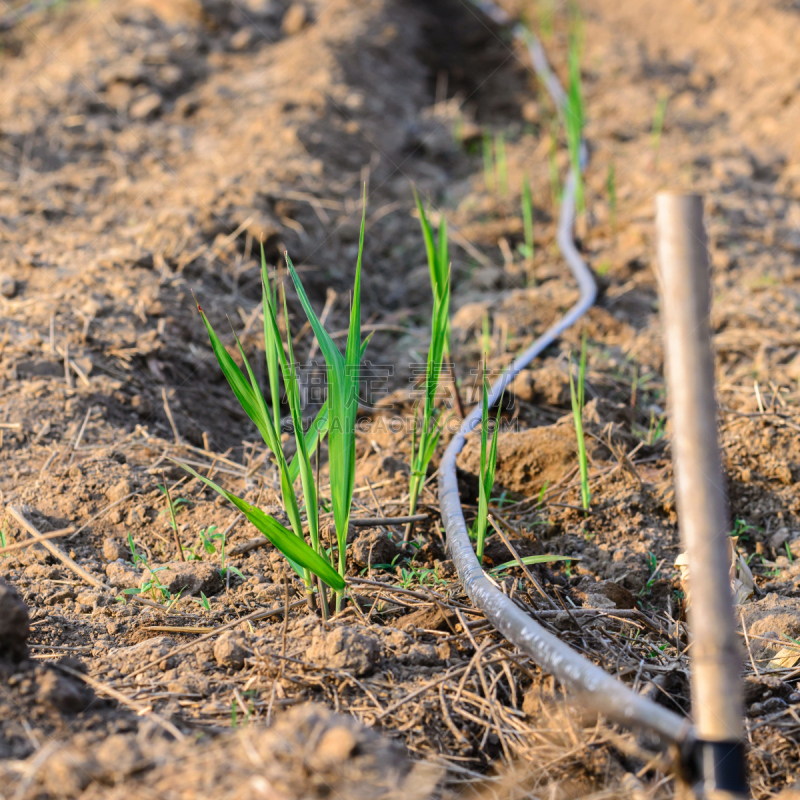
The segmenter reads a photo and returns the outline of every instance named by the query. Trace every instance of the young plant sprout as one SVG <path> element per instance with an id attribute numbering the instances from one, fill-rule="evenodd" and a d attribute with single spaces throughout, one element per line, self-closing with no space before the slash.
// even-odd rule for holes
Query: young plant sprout
<path id="1" fill-rule="evenodd" d="M 484 546 L 488 524 L 488 513 L 489 501 L 494 482 L 497 456 L 497 445 L 500 419 L 496 420 L 490 443 L 488 431 L 489 425 L 489 406 L 488 402 L 489 388 L 484 360 L 482 371 L 483 383 L 481 433 L 481 449 L 479 479 L 479 500 L 478 513 L 475 523 L 476 553 L 478 561 L 482 563 Z"/>
<path id="2" fill-rule="evenodd" d="M 580 24 L 577 14 L 573 19 L 569 37 L 569 51 L 568 55 L 569 71 L 569 84 L 565 117 L 565 125 L 571 166 L 576 179 L 576 203 L 578 212 L 582 213 L 585 207 L 583 184 L 580 166 L 580 154 L 583 128 L 585 123 L 584 106 L 581 83 L 580 68 Z"/>
<path id="3" fill-rule="evenodd" d="M 658 100 L 654 114 L 651 132 L 651 147 L 655 155 L 656 162 L 657 164 L 660 148 L 660 144 L 667 107 L 668 99 L 667 94 L 662 94 Z"/>
<path id="4" fill-rule="evenodd" d="M 328 393 L 327 404 L 331 499 L 338 545 L 338 567 L 341 583 L 338 587 L 325 580 L 337 591 L 337 611 L 342 608 L 346 557 L 347 537 L 355 479 L 355 426 L 358 407 L 358 391 L 361 359 L 366 343 L 361 343 L 361 300 L 360 296 L 362 255 L 364 243 L 366 192 L 365 188 L 356 270 L 352 297 L 349 329 L 344 355 L 338 348 L 315 313 L 290 258 L 286 255 L 287 264 L 297 293 L 327 365 Z M 309 478 L 311 474 L 310 460 L 305 465 L 301 457 L 301 476 L 307 465 Z"/>
<path id="5" fill-rule="evenodd" d="M 277 464 L 284 508 L 291 526 L 289 530 L 272 517 L 184 465 L 183 468 L 230 501 L 266 536 L 287 559 L 292 567 L 304 580 L 309 606 L 313 607 L 312 574 L 336 591 L 340 608 L 345 586 L 344 578 L 346 530 L 354 478 L 355 415 L 357 407 L 358 365 L 361 358 L 359 284 L 364 221 L 362 216 L 361 244 L 359 250 L 355 294 L 346 362 L 331 369 L 333 357 L 329 347 L 345 362 L 314 314 L 288 255 L 287 263 L 296 288 L 329 365 L 329 399 L 318 414 L 308 433 L 304 436 L 299 404 L 299 388 L 287 320 L 286 348 L 290 355 L 287 359 L 277 322 L 276 306 L 277 292 L 270 282 L 262 252 L 264 323 L 267 369 L 272 395 L 271 413 L 237 337 L 236 344 L 247 374 L 243 373 L 221 342 L 203 311 L 198 307 L 207 330 L 214 353 L 229 384 L 242 407 L 258 429 Z M 316 494 L 309 455 L 330 424 L 338 426 L 329 433 L 331 463 L 343 466 L 343 470 L 330 470 L 337 534 L 339 541 L 339 572 L 333 569 L 326 553 L 319 543 Z M 287 462 L 280 439 L 279 387 L 279 368 L 283 376 L 297 442 L 297 453 L 291 464 Z M 305 542 L 299 502 L 293 485 L 299 475 L 301 479 L 312 546 Z M 342 476 L 351 488 L 341 494 Z M 353 399 L 349 404 L 342 400 L 347 392 Z M 353 339 L 353 319 L 357 328 Z"/>
<path id="6" fill-rule="evenodd" d="M 518 249 L 528 264 L 528 285 L 535 286 L 535 276 L 533 272 L 534 244 L 533 213 L 533 208 L 531 191 L 529 182 L 527 176 L 523 179 L 522 190 L 522 212 L 524 239 L 524 244 L 518 245 Z"/>
<path id="7" fill-rule="evenodd" d="M 168 509 L 170 526 L 172 530 L 177 550 L 181 561 L 186 561 L 186 559 L 180 539 L 178 526 L 176 516 L 176 504 L 173 502 L 164 473 L 162 472 L 163 485 L 158 487 L 163 491 L 166 498 Z"/>
<path id="8" fill-rule="evenodd" d="M 585 392 L 586 350 L 586 338 L 585 333 L 582 343 L 577 385 L 577 389 L 573 380 L 571 355 L 570 360 L 569 380 L 572 410 L 577 441 L 579 464 L 579 469 L 581 481 L 581 496 L 582 506 L 585 512 L 589 510 L 591 498 L 588 476 L 588 460 L 583 431 L 582 410 L 584 406 Z"/>
<path id="9" fill-rule="evenodd" d="M 434 304 L 431 331 L 431 340 L 428 352 L 422 408 L 422 421 L 420 426 L 415 408 L 412 434 L 411 457 L 411 473 L 409 487 L 409 516 L 414 515 L 421 490 L 427 476 L 427 470 L 441 435 L 444 423 L 435 406 L 437 391 L 441 375 L 443 359 L 449 354 L 449 335 L 450 269 L 448 257 L 447 232 L 445 219 L 442 214 L 437 241 L 419 198 L 415 194 L 428 260 Z M 405 532 L 405 542 L 410 538 L 414 523 L 409 523 Z"/>

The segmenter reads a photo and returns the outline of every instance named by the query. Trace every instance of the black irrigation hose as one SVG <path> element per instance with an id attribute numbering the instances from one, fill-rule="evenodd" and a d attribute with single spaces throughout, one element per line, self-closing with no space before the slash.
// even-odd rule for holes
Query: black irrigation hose
<path id="1" fill-rule="evenodd" d="M 439 471 L 439 495 L 441 512 L 446 531 L 448 548 L 468 596 L 500 633 L 540 666 L 578 694 L 582 705 L 625 724 L 650 730 L 669 742 L 677 743 L 686 755 L 694 740 L 691 722 L 633 691 L 546 630 L 502 593 L 480 566 L 469 537 L 459 495 L 456 474 L 456 460 L 465 443 L 465 436 L 481 423 L 481 409 L 478 405 L 466 418 L 444 454 Z M 490 389 L 489 404 L 495 404 L 516 375 L 590 309 L 596 299 L 597 287 L 591 272 L 578 253 L 573 240 L 577 174 L 571 169 L 565 185 L 561 204 L 557 240 L 560 249 L 580 288 L 580 298 L 570 311 L 520 354 Z M 566 111 L 566 95 L 550 68 L 538 39 L 522 25 L 514 27 L 514 36 L 527 47 L 535 71 L 546 87 L 561 114 Z M 477 2 L 478 7 L 494 21 L 504 25 L 511 22 L 505 13 L 491 2 Z M 581 155 L 581 170 L 589 157 L 584 146 Z"/>

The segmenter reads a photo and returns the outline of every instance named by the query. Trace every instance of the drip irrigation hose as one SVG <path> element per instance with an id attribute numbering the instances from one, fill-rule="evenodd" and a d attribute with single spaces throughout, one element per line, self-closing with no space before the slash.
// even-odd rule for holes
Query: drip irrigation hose
<path id="1" fill-rule="evenodd" d="M 468 597 L 504 637 L 578 695 L 582 705 L 628 726 L 645 729 L 680 747 L 683 765 L 691 772 L 694 763 L 695 737 L 689 721 L 635 692 L 546 630 L 497 588 L 479 564 L 469 537 L 459 495 L 456 473 L 456 460 L 465 443 L 465 436 L 481 423 L 481 409 L 479 404 L 465 419 L 443 455 L 439 471 L 439 496 L 441 513 L 446 532 L 448 549 Z M 577 174 L 572 167 L 564 186 L 558 225 L 557 243 L 579 287 L 581 297 L 568 312 L 515 359 L 499 379 L 490 386 L 489 405 L 495 404 L 518 373 L 584 315 L 595 302 L 597 287 L 590 270 L 579 254 L 573 239 Z M 515 25 L 513 34 L 528 50 L 534 69 L 551 96 L 561 116 L 566 112 L 566 94 L 550 68 L 539 40 L 523 25 Z M 511 21 L 504 11 L 490 2 L 475 2 L 482 12 L 498 24 L 508 25 Z M 582 142 L 580 168 L 584 170 L 588 157 L 588 151 Z"/>

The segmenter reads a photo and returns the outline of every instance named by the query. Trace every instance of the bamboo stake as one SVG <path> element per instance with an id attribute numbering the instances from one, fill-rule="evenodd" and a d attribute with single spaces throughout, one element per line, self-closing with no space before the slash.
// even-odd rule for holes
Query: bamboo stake
<path id="1" fill-rule="evenodd" d="M 683 543 L 688 554 L 691 602 L 689 620 L 693 639 L 691 680 L 693 712 L 697 731 L 697 760 L 706 796 L 746 795 L 742 721 L 741 654 L 737 645 L 730 579 L 729 517 L 717 437 L 714 367 L 709 320 L 710 306 L 710 275 L 701 196 L 662 192 L 657 195 L 656 216 L 667 377 L 678 512 Z"/>

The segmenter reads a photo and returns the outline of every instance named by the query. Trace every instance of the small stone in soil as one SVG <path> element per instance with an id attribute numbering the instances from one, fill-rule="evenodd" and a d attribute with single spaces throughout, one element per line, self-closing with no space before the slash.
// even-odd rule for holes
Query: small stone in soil
<path id="1" fill-rule="evenodd" d="M 219 666 L 239 670 L 244 666 L 244 660 L 251 652 L 247 646 L 245 638 L 239 633 L 233 631 L 229 631 L 220 636 L 215 643 L 213 649 L 214 658 Z"/>
<path id="2" fill-rule="evenodd" d="M 0 295 L 6 298 L 12 298 L 16 295 L 17 289 L 16 281 L 11 277 L 7 275 L 0 275 Z"/>
<path id="3" fill-rule="evenodd" d="M 131 556 L 129 548 L 119 540 L 111 537 L 106 537 L 103 542 L 103 557 L 110 562 L 118 560 L 129 561 Z"/>
<path id="4" fill-rule="evenodd" d="M 141 574 L 127 562 L 121 559 L 110 562 L 106 567 L 105 571 L 111 585 L 121 589 L 138 587 L 141 580 Z"/>
<path id="5" fill-rule="evenodd" d="M 308 651 L 308 658 L 311 662 L 333 668 L 347 670 L 359 677 L 371 673 L 379 656 L 379 642 L 359 626 L 336 627 L 329 631 L 319 630 L 315 633 Z"/>
<path id="6" fill-rule="evenodd" d="M 396 544 L 389 539 L 383 531 L 373 529 L 365 531 L 358 535 L 356 539 L 349 548 L 352 559 L 358 566 L 374 566 L 378 564 L 390 564 L 399 552 Z"/>
<path id="7" fill-rule="evenodd" d="M 292 36 L 301 32 L 307 23 L 307 13 L 305 7 L 300 3 L 293 3 L 287 10 L 284 16 L 281 26 L 283 32 L 288 36 Z"/>
<path id="8" fill-rule="evenodd" d="M 155 579 L 172 594 L 176 595 L 180 592 L 183 596 L 194 595 L 199 596 L 201 592 L 208 596 L 216 593 L 223 587 L 217 565 L 207 562 L 184 562 L 176 561 L 160 565 L 163 569 L 157 566 L 153 567 L 155 573 L 146 568 L 143 576 L 144 580 Z"/>

